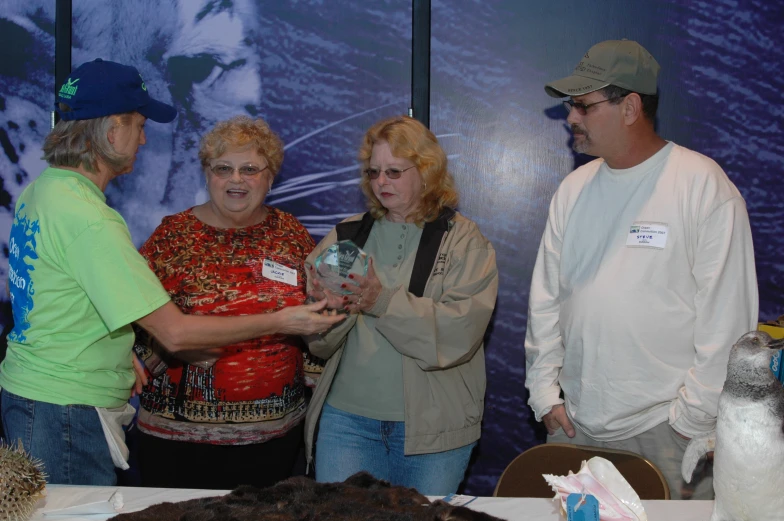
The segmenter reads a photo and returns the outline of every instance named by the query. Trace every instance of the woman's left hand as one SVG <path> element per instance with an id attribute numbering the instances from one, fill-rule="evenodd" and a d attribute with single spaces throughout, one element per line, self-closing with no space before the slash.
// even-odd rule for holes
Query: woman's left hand
<path id="1" fill-rule="evenodd" d="M 371 256 L 368 262 L 368 268 L 366 276 L 350 274 L 348 278 L 352 281 L 344 283 L 340 286 L 351 293 L 343 296 L 344 309 L 350 313 L 366 312 L 372 309 L 383 289 L 382 285 L 375 273 L 373 260 Z"/>

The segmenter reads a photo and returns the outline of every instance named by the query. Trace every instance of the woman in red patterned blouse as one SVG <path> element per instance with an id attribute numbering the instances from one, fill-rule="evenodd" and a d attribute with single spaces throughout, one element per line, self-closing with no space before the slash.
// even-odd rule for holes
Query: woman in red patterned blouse
<path id="1" fill-rule="evenodd" d="M 276 334 L 219 348 L 211 353 L 212 360 L 202 358 L 168 359 L 157 349 L 147 348 L 145 359 L 154 376 L 141 395 L 139 457 L 142 485 L 160 487 L 231 489 L 243 483 L 266 487 L 290 475 L 300 447 L 305 407 L 303 361 L 299 337 Z M 235 316 L 271 312 L 306 301 L 303 262 L 315 245 L 307 231 L 293 215 L 262 204 L 284 159 L 282 143 L 263 120 L 240 116 L 220 123 L 203 138 L 199 154 L 210 198 L 206 203 L 165 218 L 140 250 L 179 308 L 186 314 Z"/>

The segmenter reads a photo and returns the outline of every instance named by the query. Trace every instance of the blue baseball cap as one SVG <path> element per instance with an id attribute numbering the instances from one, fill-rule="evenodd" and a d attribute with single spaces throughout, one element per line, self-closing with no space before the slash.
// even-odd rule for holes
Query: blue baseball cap
<path id="1" fill-rule="evenodd" d="M 111 115 L 136 111 L 147 118 L 160 123 L 167 123 L 175 119 L 177 112 L 174 106 L 152 99 L 148 93 L 147 88 L 138 70 L 134 67 L 100 59 L 85 63 L 71 72 L 69 77 L 59 90 L 55 107 L 61 119 L 66 121 L 92 119 Z M 60 111 L 59 102 L 68 105 L 70 111 Z"/>

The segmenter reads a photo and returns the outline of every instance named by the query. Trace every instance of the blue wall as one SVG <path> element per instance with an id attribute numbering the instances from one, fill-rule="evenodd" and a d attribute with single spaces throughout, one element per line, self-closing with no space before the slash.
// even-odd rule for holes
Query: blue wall
<path id="1" fill-rule="evenodd" d="M 777 190 L 784 165 L 783 131 L 784 9 L 780 1 L 564 1 L 550 4 L 530 1 L 432 0 L 431 125 L 447 151 L 462 195 L 461 211 L 478 222 L 497 249 L 502 282 L 495 316 L 488 333 L 488 395 L 483 437 L 467 481 L 466 493 L 489 496 L 507 462 L 540 439 L 525 402 L 523 344 L 529 279 L 551 195 L 563 177 L 586 158 L 573 156 L 561 104 L 544 93 L 543 83 L 569 74 L 583 53 L 598 40 L 623 37 L 640 41 L 661 63 L 659 129 L 663 137 L 713 157 L 722 165 L 746 198 L 752 221 L 763 319 L 784 313 L 784 261 L 781 256 L 784 209 Z M 241 113 L 263 116 L 287 143 L 285 163 L 267 202 L 298 215 L 315 236 L 321 236 L 343 216 L 362 210 L 355 153 L 364 130 L 381 117 L 406 112 L 410 100 L 411 2 L 406 0 L 380 2 L 145 0 L 106 3 L 99 0 L 74 0 L 74 66 L 98 56 L 137 65 L 154 95 L 178 107 L 179 117 L 171 125 L 148 124 L 148 143 L 140 153 L 135 172 L 114 182 L 107 191 L 109 202 L 126 217 L 136 243 L 144 241 L 162 217 L 201 202 L 207 196 L 196 156 L 199 136 L 217 120 Z M 0 1 L 0 43 L 6 54 L 0 65 L 0 234 L 5 256 L 14 200 L 20 192 L 41 171 L 40 144 L 48 131 L 54 81 L 54 1 Z M 0 278 L 6 278 L 6 261 L 1 259 Z"/>

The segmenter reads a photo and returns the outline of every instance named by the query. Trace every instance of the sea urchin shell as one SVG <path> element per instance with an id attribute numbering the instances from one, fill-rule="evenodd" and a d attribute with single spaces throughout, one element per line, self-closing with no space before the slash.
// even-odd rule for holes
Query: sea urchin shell
<path id="1" fill-rule="evenodd" d="M 0 443 L 0 520 L 21 521 L 29 519 L 38 500 L 45 495 L 46 476 L 42 469 L 42 463 L 38 460 L 30 458 L 26 453 L 20 441 L 16 446 Z"/>

